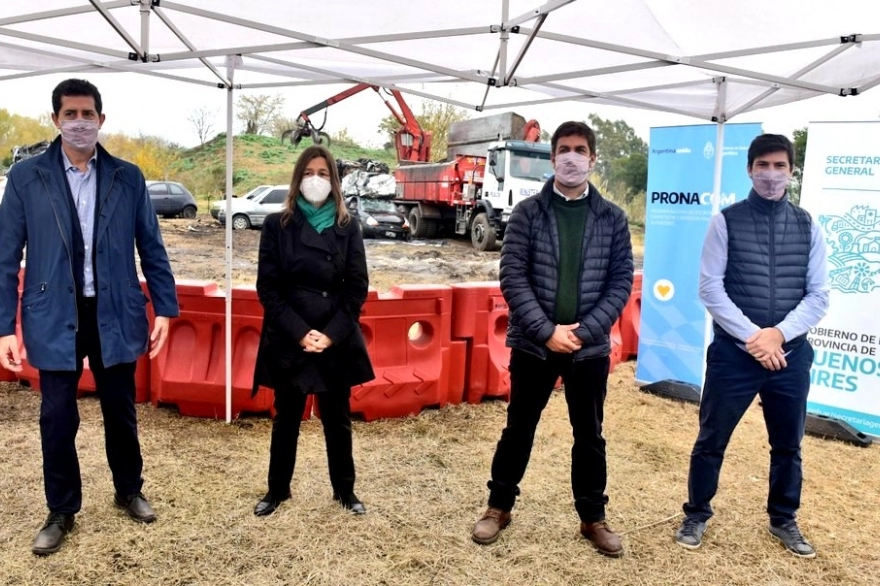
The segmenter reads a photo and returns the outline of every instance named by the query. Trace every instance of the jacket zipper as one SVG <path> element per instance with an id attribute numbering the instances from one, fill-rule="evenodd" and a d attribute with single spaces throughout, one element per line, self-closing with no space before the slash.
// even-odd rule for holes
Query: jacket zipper
<path id="1" fill-rule="evenodd" d="M 769 324 L 775 324 L 775 286 L 776 282 L 775 263 L 775 232 L 776 222 L 772 213 L 769 217 L 769 251 L 770 257 L 769 262 L 770 276 L 769 319 Z"/>

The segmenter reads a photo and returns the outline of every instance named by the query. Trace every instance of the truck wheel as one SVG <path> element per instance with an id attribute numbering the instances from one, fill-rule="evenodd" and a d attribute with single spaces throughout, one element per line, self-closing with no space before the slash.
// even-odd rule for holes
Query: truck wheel
<path id="1" fill-rule="evenodd" d="M 495 228 L 489 223 L 486 213 L 480 213 L 474 219 L 471 228 L 471 238 L 474 249 L 481 251 L 489 251 L 495 248 L 496 239 Z"/>
<path id="2" fill-rule="evenodd" d="M 425 224 L 425 229 L 426 233 L 425 237 L 430 239 L 436 237 L 439 231 L 440 226 L 440 222 L 435 219 L 423 219 L 423 223 Z"/>
<path id="3" fill-rule="evenodd" d="M 418 207 L 416 206 L 411 209 L 409 213 L 409 221 L 411 234 L 415 238 L 424 238 L 427 233 L 427 222 L 422 216 Z"/>

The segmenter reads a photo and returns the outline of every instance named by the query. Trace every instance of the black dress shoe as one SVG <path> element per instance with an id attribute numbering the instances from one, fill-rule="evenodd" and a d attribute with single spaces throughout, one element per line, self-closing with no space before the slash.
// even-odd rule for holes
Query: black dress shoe
<path id="1" fill-rule="evenodd" d="M 254 509 L 254 515 L 259 516 L 267 516 L 273 513 L 279 507 L 281 502 L 289 499 L 291 495 L 289 493 L 282 497 L 276 497 L 270 491 L 258 502 Z"/>
<path id="2" fill-rule="evenodd" d="M 71 531 L 74 525 L 75 516 L 61 513 L 50 513 L 45 523 L 35 538 L 32 548 L 32 552 L 36 555 L 48 555 L 57 552 L 61 547 L 63 543 L 65 535 Z"/>
<path id="3" fill-rule="evenodd" d="M 334 492 L 333 499 L 341 504 L 346 509 L 357 515 L 362 515 L 367 513 L 366 509 L 364 505 L 353 492 L 344 497 Z"/>
<path id="4" fill-rule="evenodd" d="M 144 523 L 150 523 L 156 520 L 157 515 L 142 493 L 138 493 L 124 497 L 120 496 L 117 492 L 114 497 L 115 504 L 119 507 L 124 509 L 130 518 L 136 521 Z"/>

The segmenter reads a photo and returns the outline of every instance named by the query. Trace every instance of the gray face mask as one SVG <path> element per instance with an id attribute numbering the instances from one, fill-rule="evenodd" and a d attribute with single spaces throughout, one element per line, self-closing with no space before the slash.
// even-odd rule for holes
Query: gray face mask
<path id="1" fill-rule="evenodd" d="M 96 147 L 100 126 L 98 121 L 78 119 L 61 121 L 60 126 L 62 141 L 77 151 L 86 152 L 90 152 Z"/>

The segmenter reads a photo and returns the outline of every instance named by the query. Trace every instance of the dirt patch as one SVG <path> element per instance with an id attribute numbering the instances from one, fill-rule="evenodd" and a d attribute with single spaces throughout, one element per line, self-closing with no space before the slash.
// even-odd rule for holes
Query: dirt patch
<path id="1" fill-rule="evenodd" d="M 448 284 L 460 282 L 498 280 L 500 251 L 477 252 L 466 239 L 448 238 L 440 240 L 415 240 L 408 242 L 373 239 L 366 239 L 365 244 L 371 286 L 382 293 L 399 284 Z M 160 219 L 162 233 L 175 276 L 179 279 L 202 279 L 215 281 L 222 286 L 225 281 L 225 256 L 226 252 L 225 227 L 208 215 L 201 215 L 194 220 L 174 219 Z M 232 279 L 234 285 L 255 283 L 256 277 L 260 231 L 253 229 L 233 231 L 232 246 L 233 250 Z M 641 269 L 641 255 L 638 249 L 636 259 L 636 267 Z"/>

